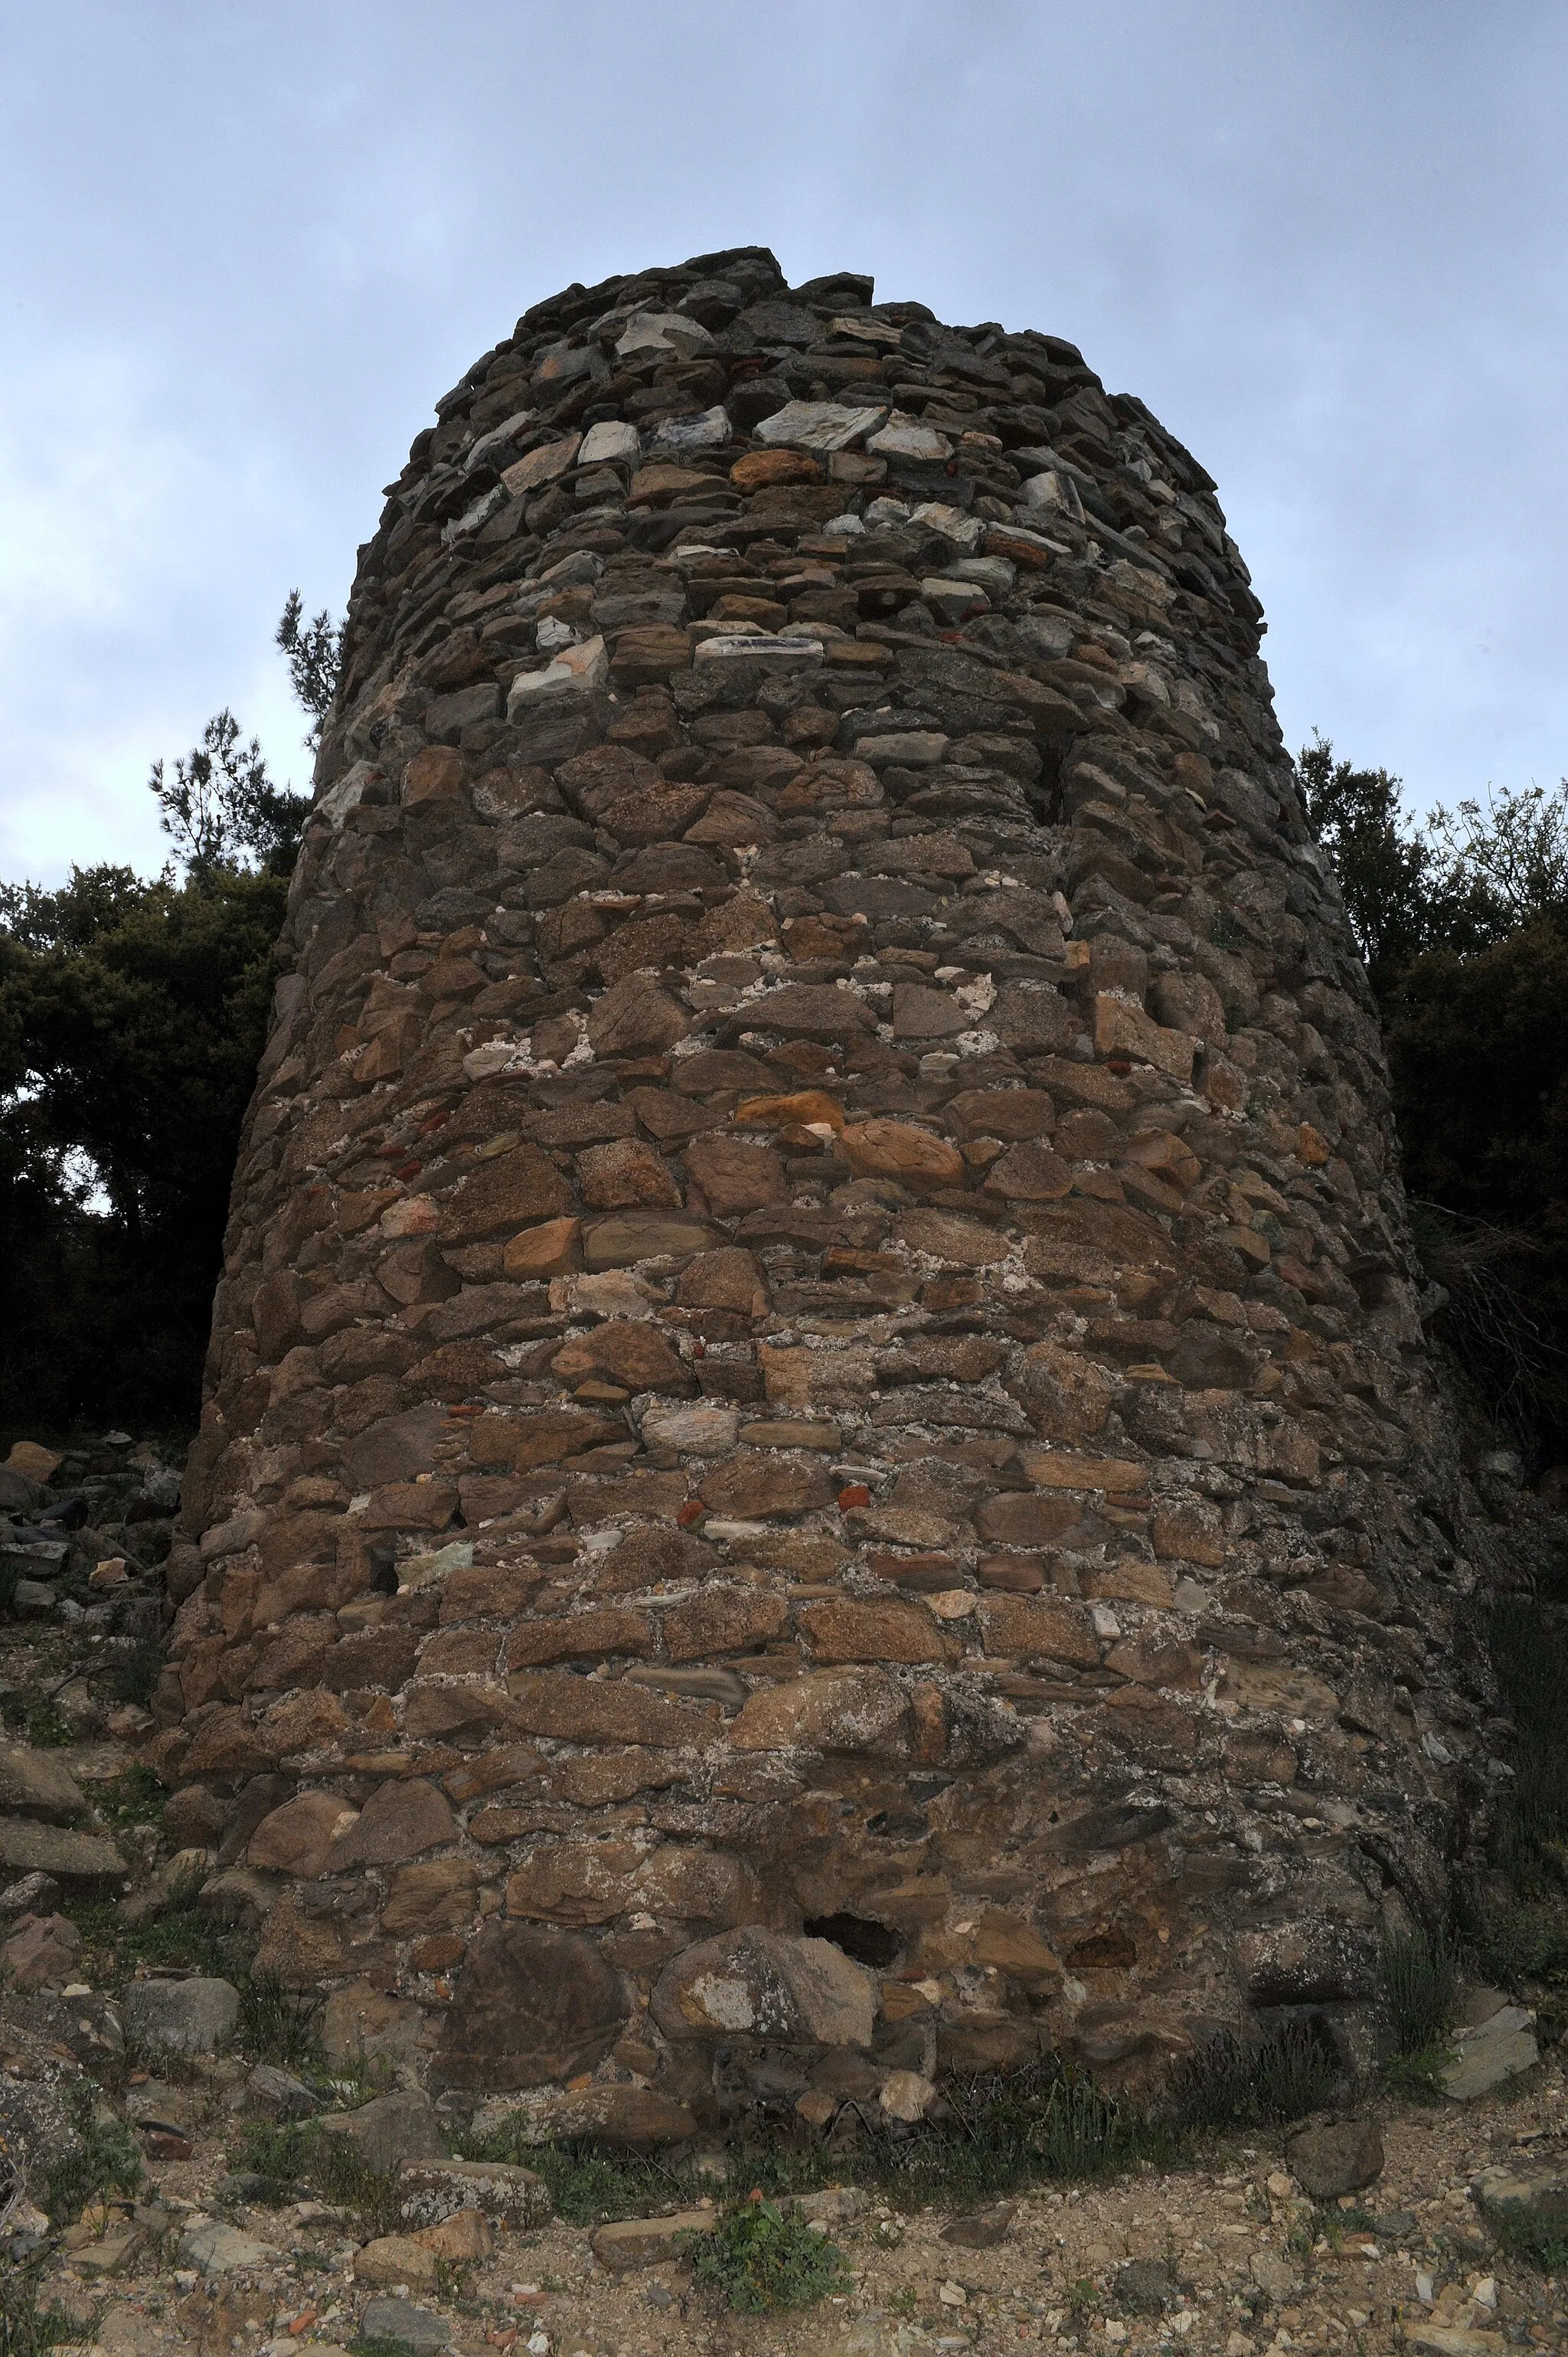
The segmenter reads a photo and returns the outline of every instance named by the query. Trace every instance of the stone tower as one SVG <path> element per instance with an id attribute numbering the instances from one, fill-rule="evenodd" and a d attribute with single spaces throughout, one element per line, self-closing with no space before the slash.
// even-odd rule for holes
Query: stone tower
<path id="1" fill-rule="evenodd" d="M 1273 722 L 1256 598 L 1202 467 L 1056 336 L 948 326 L 848 274 L 789 289 L 766 250 L 744 249 L 565 293 L 537 307 L 438 404 L 361 554 L 265 1052 L 238 1168 L 155 1754 L 183 1836 L 217 1846 L 229 1904 L 263 1923 L 263 1955 L 455 2100 L 508 2093 L 552 2125 L 677 2137 L 750 2108 L 825 2123 L 846 2096 L 916 2117 L 942 2073 L 1061 2051 L 1117 2084 L 1154 2085 L 1197 2029 L 1305 2011 L 1354 2054 L 1376 2038 L 1376 1930 L 1391 1910 L 1431 1918 L 1479 1822 L 1486 1674 L 1453 1627 L 1474 1576 L 1457 1552 L 1452 1450 L 1423 1355 L 1371 996 Z"/>

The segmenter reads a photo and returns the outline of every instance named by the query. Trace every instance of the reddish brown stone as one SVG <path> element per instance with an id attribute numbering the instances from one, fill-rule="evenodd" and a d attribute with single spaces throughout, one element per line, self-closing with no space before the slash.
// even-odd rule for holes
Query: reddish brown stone
<path id="1" fill-rule="evenodd" d="M 807 451 L 761 450 L 749 453 L 730 467 L 730 481 L 740 490 L 749 494 L 768 486 L 818 483 L 822 479 L 822 468 Z"/>
<path id="2" fill-rule="evenodd" d="M 627 2004 L 618 1977 L 603 1963 L 592 1943 L 570 1934 L 498 1918 L 481 1926 L 469 1944 L 434 2066 L 438 2083 L 489 2092 L 506 2092 L 569 2079 L 592 2069 L 609 2052 L 626 2023 Z"/>
<path id="3" fill-rule="evenodd" d="M 639 845 L 679 838 L 708 805 L 708 789 L 695 785 L 661 783 L 658 788 L 636 790 L 617 799 L 603 814 L 601 824 L 623 845 Z"/>
<path id="4" fill-rule="evenodd" d="M 607 1742 L 640 1744 L 660 1749 L 709 1744 L 716 1732 L 713 1719 L 693 1705 L 666 1698 L 641 1686 L 577 1676 L 564 1671 L 526 1671 L 509 1679 L 510 1724 L 517 1731 L 585 1744 Z"/>
<path id="5" fill-rule="evenodd" d="M 742 1519 L 800 1513 L 832 1503 L 836 1493 L 831 1478 L 822 1468 L 743 1448 L 714 1467 L 700 1485 L 700 1496 L 715 1514 Z"/>
<path id="6" fill-rule="evenodd" d="M 761 1267 L 751 1252 L 732 1246 L 694 1255 L 681 1274 L 676 1297 L 683 1307 L 725 1310 L 748 1319 L 766 1315 L 768 1297 Z"/>
<path id="7" fill-rule="evenodd" d="M 714 1589 L 685 1603 L 673 1606 L 660 1615 L 660 1625 L 669 1660 L 679 1663 L 765 1645 L 782 1633 L 788 1622 L 788 1609 L 782 1598 L 771 1594 L 736 1589 Z"/>
<path id="8" fill-rule="evenodd" d="M 663 1332 L 649 1321 L 609 1320 L 568 1341 L 551 1360 L 551 1371 L 564 1385 L 574 1385 L 596 1376 L 624 1386 L 629 1392 L 655 1391 L 684 1397 L 696 1390 L 695 1379 Z"/>
<path id="9" fill-rule="evenodd" d="M 581 1221 L 573 1216 L 543 1222 L 511 1237 L 504 1247 L 503 1266 L 506 1276 L 519 1282 L 552 1277 L 581 1265 Z"/>
<path id="10" fill-rule="evenodd" d="M 1037 1430 L 1051 1439 L 1070 1443 L 1081 1441 L 1102 1430 L 1116 1395 L 1116 1380 L 1092 1360 L 1047 1340 L 1028 1349 L 1015 1389 Z"/>
<path id="11" fill-rule="evenodd" d="M 515 1565 L 477 1566 L 450 1573 L 442 1589 L 438 1616 L 443 1625 L 479 1618 L 513 1618 L 525 1609 L 529 1598 L 544 1575 L 538 1564 L 526 1562 Z"/>
<path id="12" fill-rule="evenodd" d="M 886 1119 L 874 1119 L 844 1127 L 840 1139 L 841 1149 L 857 1175 L 887 1177 L 918 1191 L 962 1184 L 965 1168 L 961 1155 L 950 1141 L 913 1123 Z"/>
<path id="13" fill-rule="evenodd" d="M 645 1615 L 625 1610 L 602 1609 L 518 1623 L 507 1640 L 507 1665 L 513 1670 L 571 1660 L 646 1655 L 650 1648 L 650 1624 Z"/>
<path id="14" fill-rule="evenodd" d="M 1064 1540 L 1083 1523 L 1085 1509 L 1070 1493 L 1014 1491 L 996 1494 L 983 1500 L 975 1512 L 975 1525 L 981 1538 L 1000 1544 L 1025 1546 L 1038 1546 Z"/>
<path id="15" fill-rule="evenodd" d="M 446 1215 L 445 1234 L 452 1243 L 472 1243 L 513 1233 L 517 1230 L 570 1213 L 574 1208 L 565 1179 L 546 1155 L 534 1146 L 521 1145 L 477 1166 L 451 1200 Z"/>
<path id="16" fill-rule="evenodd" d="M 372 1492 L 369 1502 L 355 1518 L 363 1532 L 403 1529 L 415 1529 L 438 1532 L 446 1527 L 458 1505 L 457 1489 L 454 1483 L 434 1480 L 390 1484 Z"/>
<path id="17" fill-rule="evenodd" d="M 576 1157 L 585 1205 L 591 1210 L 602 1211 L 629 1207 L 680 1207 L 681 1194 L 662 1159 L 639 1140 L 628 1137 L 591 1148 Z"/>
<path id="18" fill-rule="evenodd" d="M 426 1932 L 464 1930 L 472 1921 L 477 1903 L 478 1876 L 472 1861 L 456 1857 L 400 1867 L 392 1877 L 387 1905 L 381 1915 L 381 1928 L 391 1937 L 404 1938 Z"/>
<path id="19" fill-rule="evenodd" d="M 1026 1202 L 1058 1200 L 1070 1193 L 1073 1182 L 1071 1168 L 1045 1145 L 1036 1142 L 1014 1145 L 988 1168 L 983 1184 L 985 1192 Z"/>
<path id="20" fill-rule="evenodd" d="M 987 1595 L 982 1598 L 978 1612 L 988 1652 L 1023 1660 L 1049 1659 L 1084 1667 L 1099 1667 L 1100 1652 L 1086 1614 L 1069 1605 L 1026 1596 Z"/>
<path id="21" fill-rule="evenodd" d="M 889 1601 L 864 1602 L 836 1599 L 802 1606 L 799 1617 L 802 1635 L 816 1661 L 825 1663 L 858 1662 L 913 1663 L 954 1661 L 961 1649 L 925 1608 Z"/>
<path id="22" fill-rule="evenodd" d="M 585 1409 L 557 1409 L 510 1415 L 497 1412 L 475 1419 L 469 1441 L 470 1457 L 477 1465 L 509 1465 L 520 1472 L 540 1466 L 553 1465 L 604 1442 L 624 1437 L 625 1427 L 619 1422 Z"/>
<path id="23" fill-rule="evenodd" d="M 685 1037 L 693 1025 L 685 1010 L 657 986 L 633 974 L 614 985 L 596 1004 L 589 1017 L 588 1036 L 596 1056 L 628 1056 L 665 1049 Z"/>
<path id="24" fill-rule="evenodd" d="M 323 1791 L 314 1791 L 298 1795 L 266 1815 L 252 1835 L 245 1854 L 247 1863 L 252 1867 L 311 1880 L 323 1872 L 334 1839 L 348 1829 L 357 1814 L 340 1795 Z"/>
<path id="25" fill-rule="evenodd" d="M 894 1238 L 911 1252 L 929 1254 L 940 1260 L 967 1268 L 981 1268 L 1006 1260 L 1011 1248 L 1007 1236 L 964 1215 L 924 1209 L 899 1213 L 894 1227 Z"/>
<path id="26" fill-rule="evenodd" d="M 357 1867 L 392 1864 L 456 1839 L 456 1828 L 449 1805 L 439 1788 L 421 1778 L 381 1783 L 371 1794 L 356 1822 L 332 1845 L 326 1871 L 338 1875 Z"/>
<path id="27" fill-rule="evenodd" d="M 684 1149 L 683 1160 L 714 1216 L 725 1220 L 782 1199 L 785 1190 L 782 1163 L 773 1149 L 717 1135 L 699 1137 Z"/>

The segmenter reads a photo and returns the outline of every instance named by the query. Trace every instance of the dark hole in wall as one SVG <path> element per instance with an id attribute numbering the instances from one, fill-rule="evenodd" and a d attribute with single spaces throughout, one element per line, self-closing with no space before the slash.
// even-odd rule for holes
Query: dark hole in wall
<path id="1" fill-rule="evenodd" d="M 807 1921 L 803 1925 L 805 1936 L 827 1940 L 856 1962 L 875 1969 L 888 1969 L 901 1954 L 902 1943 L 895 1931 L 877 1921 L 845 1912 L 839 1912 Z"/>

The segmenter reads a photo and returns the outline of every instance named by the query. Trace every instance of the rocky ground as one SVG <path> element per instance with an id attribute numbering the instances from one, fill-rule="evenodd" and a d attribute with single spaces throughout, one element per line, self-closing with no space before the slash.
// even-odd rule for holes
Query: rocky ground
<path id="1" fill-rule="evenodd" d="M 526 2350 L 540 2357 L 829 2350 L 857 2357 L 1001 2349 L 1426 2352 L 1433 2357 L 1568 2345 L 1568 2278 L 1518 2255 L 1510 2219 L 1548 2217 L 1568 2236 L 1568 2117 L 1561 2048 L 1537 2055 L 1534 2018 L 1494 1994 L 1469 1991 L 1446 2097 L 1421 2105 L 1375 2093 L 1333 2123 L 1216 2140 L 1176 2169 L 1142 2167 L 1110 2181 L 1043 2185 L 983 2212 L 949 2203 L 903 2214 L 873 2186 L 836 2185 L 801 2197 L 797 2214 L 843 2253 L 840 2288 L 796 2309 L 746 2316 L 698 2277 L 684 2234 L 706 2237 L 727 2212 L 703 2204 L 701 2154 L 618 2223 L 563 2223 L 539 2178 L 518 2167 L 444 2162 L 450 2131 L 402 2061 L 350 2062 L 337 2033 L 306 2055 L 298 2021 L 269 2015 L 246 1975 L 244 1942 L 185 1894 L 138 1748 L 151 1724 L 134 1692 L 156 1654 L 157 1577 L 173 1486 L 157 1451 L 115 1440 L 34 1480 L 13 1455 L 0 1544 L 13 1595 L 0 1634 L 0 2122 L 8 2175 L 0 2185 L 0 2287 L 15 2347 L 49 2346 L 25 2320 L 50 2316 L 53 2340 L 116 2357 L 145 2352 Z M 327 2122 L 349 2164 L 267 2187 L 254 2172 L 258 2135 L 305 2114 Z"/>
<path id="2" fill-rule="evenodd" d="M 109 2357 L 156 2350 L 335 2351 L 383 2333 L 417 2350 L 527 2349 L 556 2357 L 843 2350 L 847 2357 L 909 2357 L 925 2351 L 1176 2349 L 1242 2356 L 1265 2350 L 1431 2351 L 1434 2357 L 1568 2345 L 1568 2282 L 1502 2255 L 1470 2190 L 1482 2171 L 1567 2158 L 1562 2068 L 1549 2061 L 1521 2093 L 1431 2111 L 1380 2106 L 1386 2158 L 1376 2182 L 1346 2203 L 1314 2204 L 1290 2172 L 1277 2138 L 1227 2145 L 1190 2169 L 1139 2172 L 1110 2184 L 1044 2189 L 961 2225 L 943 2210 L 901 2217 L 874 2193 L 848 2188 L 805 2201 L 843 2254 L 848 2279 L 843 2295 L 788 2314 L 736 2315 L 671 2246 L 682 2220 L 658 2218 L 609 2233 L 553 2222 L 522 2232 L 447 2223 L 446 2247 L 481 2254 L 465 2264 L 404 2234 L 364 2240 L 352 2214 L 311 2199 L 274 2210 L 220 2200 L 225 2146 L 250 2099 L 242 2060 L 204 2064 L 160 2104 L 187 2125 L 190 2158 L 148 2163 L 140 2201 L 95 2204 L 49 2248 L 37 2296 L 83 2319 L 83 2338 Z M 6 2031 L 11 2069 L 24 2061 L 14 2026 Z"/>

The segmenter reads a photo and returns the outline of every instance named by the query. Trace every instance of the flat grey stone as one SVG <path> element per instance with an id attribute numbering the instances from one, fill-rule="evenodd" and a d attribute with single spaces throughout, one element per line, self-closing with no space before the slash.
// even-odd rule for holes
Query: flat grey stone
<path id="1" fill-rule="evenodd" d="M 449 2346 L 450 2328 L 442 2317 L 402 2298 L 384 2297 L 370 2301 L 360 2319 L 359 2338 L 368 2341 L 381 2337 L 401 2341 L 420 2357 L 433 2356 Z"/>
<path id="2" fill-rule="evenodd" d="M 553 2206 L 548 2190 L 540 2176 L 518 2164 L 456 2159 L 404 2160 L 399 2171 L 400 2214 L 406 2224 L 416 2229 L 434 2225 L 465 2208 L 476 2209 L 492 2222 L 515 2232 L 535 2227 L 551 2217 Z"/>
<path id="3" fill-rule="evenodd" d="M 220 1979 L 195 1978 L 188 1980 L 133 1982 L 125 1990 L 121 2008 L 126 2035 L 133 2042 L 166 2050 L 191 2053 L 214 2051 L 231 2039 L 237 2024 L 240 1998 L 233 1986 Z"/>
<path id="4" fill-rule="evenodd" d="M 7 1878 L 44 1872 L 69 1889 L 90 1888 L 124 1879 L 127 1868 L 113 1843 L 105 1836 L 80 1832 L 16 1816 L 0 1817 L 0 1872 Z"/>
<path id="5" fill-rule="evenodd" d="M 1305 2131 L 1292 2138 L 1286 2147 L 1288 2166 L 1305 2192 L 1315 2201 L 1328 2201 L 1357 2190 L 1373 2182 L 1384 2168 L 1384 2150 L 1379 2125 L 1369 2118 L 1331 2122 Z"/>
<path id="6" fill-rule="evenodd" d="M 0 1742 L 0 1812 L 54 1824 L 65 1824 L 85 1813 L 83 1796 L 65 1765 L 46 1752 L 25 1746 Z"/>
<path id="7" fill-rule="evenodd" d="M 1444 2093 L 1454 2101 L 1474 2101 L 1537 2064 L 1539 2057 L 1532 2011 L 1512 2005 L 1500 2007 L 1477 2028 L 1458 2029 L 1454 2036 L 1455 2058 L 1440 2075 Z"/>
<path id="8" fill-rule="evenodd" d="M 59 1885 L 52 1877 L 39 1871 L 24 1876 L 0 1891 L 0 1917 L 13 1917 L 28 1913 L 42 1916 L 55 1912 L 61 1894 Z"/>
<path id="9" fill-rule="evenodd" d="M 1559 2233 L 1568 2233 L 1568 2167 L 1561 2163 L 1532 2164 L 1522 2159 L 1496 2165 L 1483 2171 L 1472 2184 L 1472 2196 L 1484 2213 L 1511 2221 L 1527 2220 Z"/>
<path id="10" fill-rule="evenodd" d="M 768 447 L 797 447 L 827 453 L 845 448 L 850 443 L 875 429 L 886 414 L 886 405 L 853 406 L 829 402 L 791 401 L 762 422 L 756 430 L 756 438 Z"/>
<path id="11" fill-rule="evenodd" d="M 262 2063 L 253 2069 L 247 2082 L 247 2092 L 253 2108 L 274 2121 L 295 2120 L 311 2115 L 321 2108 L 319 2100 L 304 2082 L 279 2067 Z"/>
<path id="12" fill-rule="evenodd" d="M 1119 2269 L 1115 2278 L 1114 2296 L 1118 2307 L 1138 2313 L 1158 2313 L 1174 2298 L 1176 2287 L 1169 2269 L 1161 2262 L 1140 2257 Z"/>
<path id="13" fill-rule="evenodd" d="M 352 2112 L 322 2119 L 321 2134 L 344 2139 L 365 2167 L 379 2174 L 390 2174 L 405 2162 L 446 2158 L 446 2147 L 431 2100 L 423 2091 L 412 2090 L 389 2093 Z"/>
<path id="14" fill-rule="evenodd" d="M 1300 2277 L 1297 2272 L 1281 2254 L 1269 2248 L 1260 2248 L 1250 2255 L 1249 2269 L 1252 2281 L 1268 2298 L 1277 2303 L 1283 2303 L 1292 2298 L 1300 2287 Z"/>
<path id="15" fill-rule="evenodd" d="M 181 2258 L 209 2275 L 236 2270 L 267 2267 L 279 2263 L 280 2252 L 241 2230 L 216 2221 L 191 2227 L 180 2239 Z"/>

